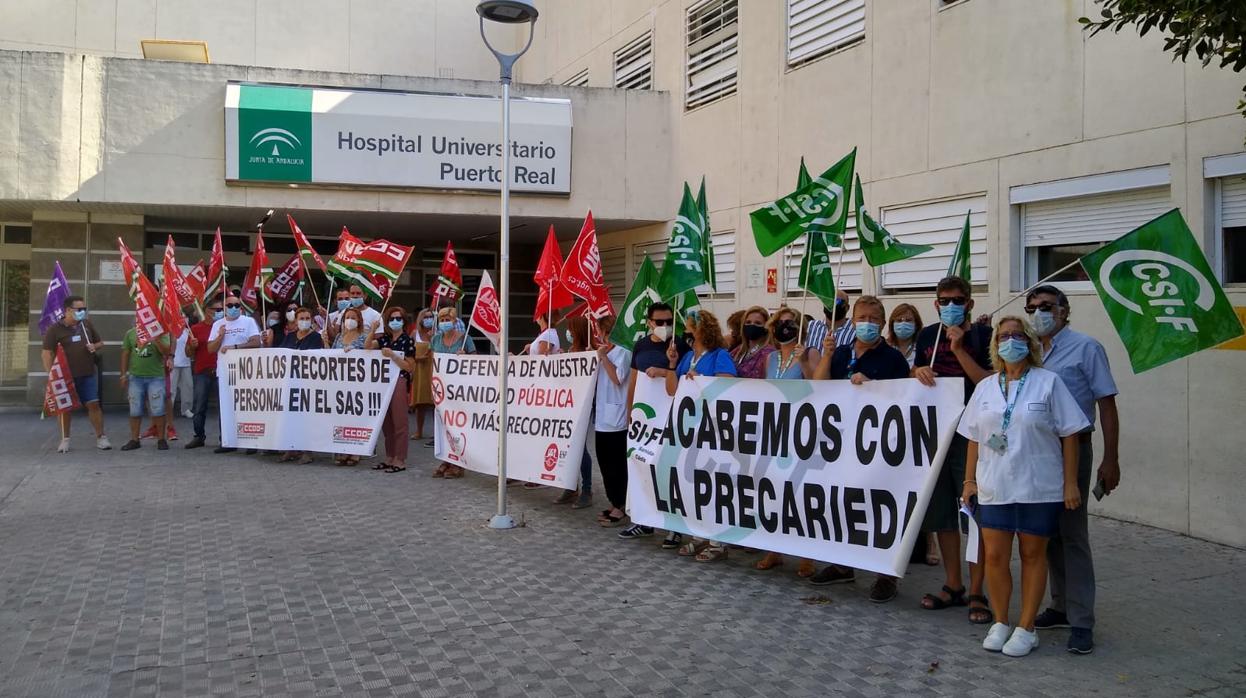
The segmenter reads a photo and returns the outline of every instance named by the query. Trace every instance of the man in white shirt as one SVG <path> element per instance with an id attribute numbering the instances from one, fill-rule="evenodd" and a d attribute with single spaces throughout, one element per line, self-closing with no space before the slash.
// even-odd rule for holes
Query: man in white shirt
<path id="1" fill-rule="evenodd" d="M 209 335 L 208 350 L 213 353 L 224 354 L 234 348 L 259 348 L 261 344 L 261 334 L 258 326 L 253 318 L 243 313 L 243 306 L 239 296 L 231 295 L 225 299 L 225 317 L 214 322 Z M 229 453 L 235 451 L 235 448 L 222 446 L 215 449 L 214 453 Z M 247 453 L 254 453 L 254 449 L 249 449 Z"/>
<path id="2" fill-rule="evenodd" d="M 362 315 L 365 329 L 370 327 L 373 334 L 381 334 L 385 330 L 382 326 L 381 316 L 380 312 L 370 307 L 366 297 L 361 287 L 357 285 L 351 285 L 348 290 L 350 303 L 351 307 L 357 308 Z"/>
<path id="3" fill-rule="evenodd" d="M 186 316 L 188 328 L 184 330 L 177 339 L 173 356 L 173 367 L 171 375 L 171 390 L 169 398 L 170 407 L 180 398 L 181 415 L 188 419 L 194 417 L 191 407 L 193 396 L 193 378 L 191 357 L 187 355 L 185 348 L 190 334 L 189 326 L 194 324 L 198 318 L 193 312 L 188 312 Z M 173 413 L 169 411 L 170 419 Z"/>

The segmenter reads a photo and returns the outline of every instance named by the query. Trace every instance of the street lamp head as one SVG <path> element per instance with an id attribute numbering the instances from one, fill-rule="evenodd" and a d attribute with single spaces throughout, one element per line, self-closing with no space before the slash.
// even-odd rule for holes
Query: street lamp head
<path id="1" fill-rule="evenodd" d="M 532 0 L 479 0 L 476 9 L 481 18 L 500 23 L 514 24 L 534 22 L 539 14 Z"/>

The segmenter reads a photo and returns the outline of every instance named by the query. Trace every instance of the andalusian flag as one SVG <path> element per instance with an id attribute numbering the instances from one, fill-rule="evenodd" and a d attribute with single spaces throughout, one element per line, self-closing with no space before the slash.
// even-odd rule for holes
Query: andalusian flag
<path id="1" fill-rule="evenodd" d="M 860 179 L 858 175 L 855 184 L 856 225 L 862 253 L 870 266 L 875 267 L 920 255 L 933 249 L 931 245 L 917 245 L 900 243 L 884 227 L 869 216 L 865 207 Z"/>
<path id="2" fill-rule="evenodd" d="M 834 236 L 837 245 L 842 238 L 847 223 L 849 194 L 852 183 L 856 151 L 855 147 L 850 153 L 819 176 L 790 194 L 749 214 L 757 247 L 763 256 L 769 256 L 799 238 L 803 233 L 817 231 Z"/>
<path id="3" fill-rule="evenodd" d="M 1105 246 L 1082 257 L 1081 263 L 1094 285 L 1129 355 L 1134 372 L 1139 373 L 1243 335 L 1243 327 L 1199 246 L 1178 209 L 1173 209 Z"/>
<path id="4" fill-rule="evenodd" d="M 971 212 L 967 212 L 962 231 L 952 256 L 946 277 L 956 276 L 967 282 L 971 282 L 970 241 L 970 220 Z"/>
<path id="5" fill-rule="evenodd" d="M 648 334 L 647 323 L 647 312 L 650 305 L 662 301 L 657 289 L 658 271 L 647 255 L 643 260 L 630 290 L 621 308 L 615 325 L 610 336 L 610 341 L 617 345 L 633 350 L 637 340 Z"/>
<path id="6" fill-rule="evenodd" d="M 708 283 L 709 279 L 709 266 L 706 260 L 706 249 L 701 222 L 701 213 L 686 182 L 680 207 L 671 235 L 658 282 L 659 293 L 664 300 L 674 299 L 686 292 Z"/>

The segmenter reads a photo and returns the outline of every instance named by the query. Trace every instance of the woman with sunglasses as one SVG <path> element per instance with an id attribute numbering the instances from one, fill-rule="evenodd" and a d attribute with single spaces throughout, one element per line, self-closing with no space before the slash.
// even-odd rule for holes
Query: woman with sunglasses
<path id="1" fill-rule="evenodd" d="M 768 357 L 776 350 L 770 343 L 771 335 L 767 324 L 770 319 L 770 315 L 767 310 L 759 306 L 753 306 L 741 312 L 738 329 L 739 342 L 730 353 L 737 369 L 737 376 L 744 378 L 764 378 Z"/>
<path id="2" fill-rule="evenodd" d="M 411 372 L 414 368 L 415 342 L 405 331 L 406 315 L 404 308 L 391 306 L 385 312 L 385 332 L 380 335 L 373 335 L 366 344 L 369 349 L 380 349 L 383 355 L 390 359 L 399 366 L 400 372 L 382 427 L 385 442 L 386 460 L 372 468 L 390 473 L 405 471 L 409 441 L 408 436 L 408 413 L 406 408 Z"/>
<path id="3" fill-rule="evenodd" d="M 1042 346 L 1035 332 L 1018 316 L 1000 318 L 990 346 L 991 364 L 997 371 L 978 384 L 956 429 L 968 442 L 965 477 L 961 495 L 961 502 L 975 509 L 985 548 L 986 579 L 995 621 L 982 644 L 984 649 L 1016 657 L 1025 656 L 1039 645 L 1034 625 L 1047 580 L 1047 540 L 1058 532 L 1060 512 L 1079 508 L 1081 499 L 1077 478 L 1079 445 L 1077 434 L 1091 425 L 1058 374 L 1042 368 Z M 1010 567 L 1014 537 L 1019 540 L 1021 564 L 1021 606 L 1015 629 L 1009 625 L 1009 606 L 1013 583 Z"/>

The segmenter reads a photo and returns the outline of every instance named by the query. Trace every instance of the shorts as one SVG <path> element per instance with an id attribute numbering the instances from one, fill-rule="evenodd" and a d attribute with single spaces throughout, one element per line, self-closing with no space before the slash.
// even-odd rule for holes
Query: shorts
<path id="1" fill-rule="evenodd" d="M 977 519 L 980 527 L 1010 532 L 1022 533 L 1049 538 L 1054 536 L 1058 532 L 1060 515 L 1064 510 L 1064 502 L 1045 502 L 1041 503 L 1018 503 L 991 505 L 979 505 Z"/>
<path id="2" fill-rule="evenodd" d="M 143 416 L 144 402 L 147 406 L 148 414 L 153 417 L 163 417 L 165 412 L 165 377 L 138 377 L 130 375 L 128 381 L 129 417 L 138 418 Z"/>
<path id="3" fill-rule="evenodd" d="M 953 436 L 948 452 L 937 479 L 923 522 L 922 530 L 928 532 L 950 531 L 957 530 L 960 523 L 959 514 L 959 501 L 964 483 L 968 440 L 958 433 Z"/>
<path id="4" fill-rule="evenodd" d="M 83 376 L 73 378 L 75 389 L 80 403 L 85 404 L 99 401 L 99 387 L 97 374 L 94 373 Z"/>

